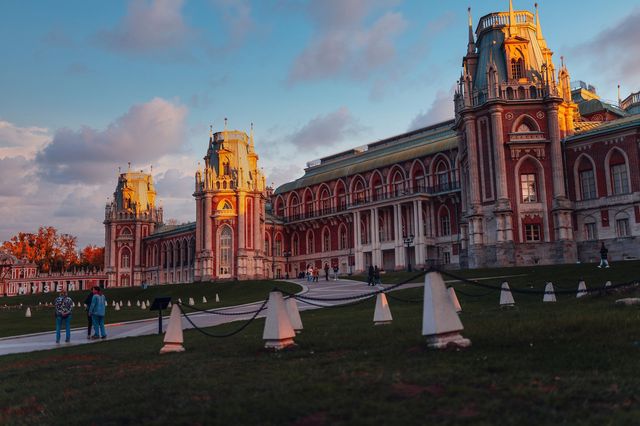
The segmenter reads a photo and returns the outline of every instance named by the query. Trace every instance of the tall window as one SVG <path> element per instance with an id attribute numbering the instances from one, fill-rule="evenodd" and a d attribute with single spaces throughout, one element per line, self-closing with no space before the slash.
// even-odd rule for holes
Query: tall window
<path id="1" fill-rule="evenodd" d="M 596 198 L 596 189 L 594 171 L 591 169 L 579 172 L 580 185 L 581 191 L 581 195 L 583 200 L 587 200 Z"/>
<path id="2" fill-rule="evenodd" d="M 522 58 L 518 58 L 517 60 L 512 58 L 511 63 L 512 78 L 517 80 L 523 78 L 524 76 L 524 62 Z"/>
<path id="3" fill-rule="evenodd" d="M 314 235 L 313 231 L 311 231 L 307 233 L 307 253 L 309 254 L 314 253 Z"/>
<path id="4" fill-rule="evenodd" d="M 323 251 L 326 252 L 330 251 L 330 233 L 328 229 L 325 229 L 323 233 Z"/>
<path id="5" fill-rule="evenodd" d="M 291 242 L 291 248 L 292 256 L 298 256 L 299 252 L 299 240 L 298 235 L 297 233 L 293 235 Z"/>
<path id="6" fill-rule="evenodd" d="M 282 256 L 282 241 L 281 234 L 277 234 L 275 238 L 274 253 L 275 256 Z"/>
<path id="7" fill-rule="evenodd" d="M 266 234 L 265 237 L 264 243 L 265 251 L 265 255 L 267 256 L 271 256 L 271 244 L 270 239 Z"/>
<path id="8" fill-rule="evenodd" d="M 402 175 L 400 173 L 396 173 L 393 180 L 393 194 L 396 196 L 402 195 L 404 187 Z"/>
<path id="9" fill-rule="evenodd" d="M 225 226 L 222 231 L 220 235 L 220 275 L 230 275 L 231 271 L 232 245 L 232 232 L 231 227 Z"/>
<path id="10" fill-rule="evenodd" d="M 436 179 L 438 188 L 437 191 L 445 191 L 449 189 L 449 172 L 446 164 L 443 160 L 438 165 L 436 173 Z"/>
<path id="11" fill-rule="evenodd" d="M 129 268 L 130 266 L 130 259 L 129 252 L 126 250 L 122 252 L 121 259 L 121 268 Z"/>
<path id="12" fill-rule="evenodd" d="M 347 248 L 347 231 L 345 226 L 343 226 L 339 228 L 339 249 L 343 249 Z"/>
<path id="13" fill-rule="evenodd" d="M 541 228 L 540 224 L 525 224 L 525 241 L 530 242 L 534 242 L 541 241 Z"/>
<path id="14" fill-rule="evenodd" d="M 536 203 L 538 200 L 537 194 L 536 175 L 531 173 L 529 174 L 521 174 L 520 176 L 522 199 L 522 203 Z"/>
<path id="15" fill-rule="evenodd" d="M 618 194 L 625 194 L 629 192 L 628 177 L 626 166 L 626 164 L 616 164 L 611 167 L 611 177 L 613 193 L 617 195 Z"/>
<path id="16" fill-rule="evenodd" d="M 617 219 L 616 222 L 616 233 L 618 237 L 626 237 L 630 236 L 629 219 L 627 218 L 623 218 L 621 219 Z"/>
<path id="17" fill-rule="evenodd" d="M 597 238 L 596 228 L 596 224 L 592 222 L 593 223 L 585 223 L 584 226 L 584 239 L 587 240 L 596 240 Z"/>
<path id="18" fill-rule="evenodd" d="M 321 204 L 322 214 L 326 214 L 330 213 L 330 196 L 329 192 L 325 189 L 322 194 L 321 197 Z"/>
<path id="19" fill-rule="evenodd" d="M 440 216 L 440 226 L 441 234 L 442 236 L 446 236 L 451 234 L 451 229 L 450 218 L 448 212 L 445 213 Z"/>

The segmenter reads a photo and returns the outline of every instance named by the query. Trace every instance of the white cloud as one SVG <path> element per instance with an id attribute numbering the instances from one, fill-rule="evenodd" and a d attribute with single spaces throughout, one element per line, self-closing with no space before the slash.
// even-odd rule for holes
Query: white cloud
<path id="1" fill-rule="evenodd" d="M 34 126 L 24 127 L 20 127 L 8 121 L 0 120 L 0 159 L 6 157 L 22 156 L 28 158 L 33 158 L 39 149 L 41 149 L 45 144 L 51 140 L 51 135 L 48 129 Z"/>
<path id="2" fill-rule="evenodd" d="M 146 103 L 132 106 L 127 113 L 118 118 L 102 131 L 83 126 L 80 130 L 62 129 L 57 131 L 52 141 L 42 150 L 36 156 L 40 174 L 45 178 L 58 183 L 80 183 L 91 184 L 101 182 L 114 176 L 117 167 L 128 162 L 146 165 L 167 154 L 179 152 L 182 148 L 185 140 L 185 119 L 187 112 L 186 107 L 160 98 L 156 98 Z"/>
<path id="3" fill-rule="evenodd" d="M 408 128 L 409 131 L 424 127 L 455 118 L 454 117 L 453 93 L 440 90 L 436 93 L 436 96 L 431 105 L 427 111 L 418 113 L 411 122 Z"/>
<path id="4" fill-rule="evenodd" d="M 305 152 L 314 151 L 321 147 L 330 147 L 338 144 L 347 138 L 356 136 L 363 132 L 365 128 L 359 124 L 358 120 L 354 118 L 349 109 L 343 106 L 338 109 L 327 114 L 316 116 L 303 126 L 288 136 L 287 140 L 300 150 Z"/>
<path id="5" fill-rule="evenodd" d="M 96 36 L 99 43 L 111 50 L 130 54 L 163 52 L 180 49 L 192 38 L 193 33 L 186 23 L 182 14 L 184 0 L 136 0 L 129 3 L 126 14 L 118 25 L 114 29 L 100 31 Z"/>
<path id="6" fill-rule="evenodd" d="M 328 0 L 320 2 L 310 2 L 307 12 L 311 19 L 315 23 L 316 31 L 309 44 L 294 61 L 289 73 L 289 83 L 336 77 L 344 77 L 359 80 L 368 76 L 391 62 L 396 56 L 395 40 L 405 29 L 408 24 L 400 12 L 387 12 L 379 16 L 378 9 L 384 3 L 361 0 Z M 371 15 L 376 17 L 369 23 Z"/>

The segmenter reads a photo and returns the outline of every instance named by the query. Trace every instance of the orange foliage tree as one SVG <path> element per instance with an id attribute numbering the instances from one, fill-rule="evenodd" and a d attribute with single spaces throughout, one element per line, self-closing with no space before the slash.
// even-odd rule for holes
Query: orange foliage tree
<path id="1" fill-rule="evenodd" d="M 77 238 L 69 234 L 59 234 L 56 228 L 52 227 L 40 227 L 37 233 L 27 233 L 21 232 L 11 238 L 10 240 L 3 243 L 2 248 L 11 253 L 19 259 L 25 259 L 37 265 L 40 270 L 44 272 L 55 272 L 68 270 L 79 265 L 79 257 L 77 251 Z"/>
<path id="2" fill-rule="evenodd" d="M 104 267 L 104 247 L 100 247 L 93 245 L 89 245 L 81 250 L 80 255 L 80 266 L 91 269 L 96 268 L 94 269 L 102 270 Z"/>

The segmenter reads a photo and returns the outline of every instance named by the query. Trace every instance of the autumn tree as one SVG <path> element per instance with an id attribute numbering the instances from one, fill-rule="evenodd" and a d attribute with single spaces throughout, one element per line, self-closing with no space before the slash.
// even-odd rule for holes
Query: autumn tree
<path id="1" fill-rule="evenodd" d="M 56 228 L 52 227 L 40 227 L 37 233 L 27 233 L 21 232 L 14 236 L 9 241 L 5 241 L 2 246 L 5 250 L 11 253 L 19 259 L 25 259 L 37 265 L 42 272 L 65 271 L 77 266 L 79 262 L 79 257 L 77 251 L 77 238 L 69 234 L 59 234 Z"/>
<path id="2" fill-rule="evenodd" d="M 104 247 L 100 247 L 93 245 L 89 245 L 81 250 L 80 255 L 80 266 L 85 268 L 92 269 L 96 269 L 100 270 L 104 269 Z"/>

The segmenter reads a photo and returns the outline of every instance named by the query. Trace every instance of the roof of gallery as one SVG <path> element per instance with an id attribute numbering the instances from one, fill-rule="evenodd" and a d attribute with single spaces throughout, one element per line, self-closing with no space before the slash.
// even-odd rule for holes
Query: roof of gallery
<path id="1" fill-rule="evenodd" d="M 184 233 L 189 232 L 194 232 L 196 227 L 196 222 L 188 222 L 188 223 L 177 225 L 163 225 L 155 229 L 153 233 L 144 238 L 147 239 L 153 239 L 163 237 L 167 237 Z"/>
<path id="2" fill-rule="evenodd" d="M 304 174 L 301 178 L 282 185 L 275 190 L 274 194 L 280 194 L 296 189 L 353 175 L 378 168 L 421 157 L 443 151 L 457 148 L 458 137 L 452 128 L 454 121 L 450 120 L 395 136 L 332 155 L 308 164 Z"/>
<path id="3" fill-rule="evenodd" d="M 566 138 L 565 141 L 570 142 L 582 140 L 588 138 L 618 131 L 631 128 L 636 128 L 640 129 L 640 114 L 637 114 L 612 121 L 596 123 L 592 122 L 576 123 L 577 125 L 584 124 L 583 131 L 579 131 L 574 135 Z"/>

